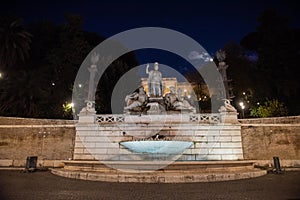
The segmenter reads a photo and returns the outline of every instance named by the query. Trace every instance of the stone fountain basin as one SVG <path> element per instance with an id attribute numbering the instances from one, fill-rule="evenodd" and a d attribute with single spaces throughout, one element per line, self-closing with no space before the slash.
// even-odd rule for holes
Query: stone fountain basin
<path id="1" fill-rule="evenodd" d="M 121 142 L 119 143 L 130 150 L 130 151 L 138 153 L 155 154 L 177 154 L 181 153 L 186 149 L 192 146 L 194 142 L 186 141 L 175 141 L 155 140 L 146 140 L 142 141 L 131 141 Z"/>

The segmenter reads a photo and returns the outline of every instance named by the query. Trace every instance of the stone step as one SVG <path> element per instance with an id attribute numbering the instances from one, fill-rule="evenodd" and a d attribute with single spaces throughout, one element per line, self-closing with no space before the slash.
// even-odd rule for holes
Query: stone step
<path id="1" fill-rule="evenodd" d="M 52 169 L 52 173 L 58 175 L 66 177 L 87 180 L 107 181 L 114 182 L 153 182 L 151 183 L 164 182 L 168 183 L 177 182 L 198 182 L 219 181 L 240 179 L 256 177 L 266 174 L 266 171 L 260 170 L 254 168 L 254 161 L 209 161 L 187 162 L 178 162 L 169 163 L 161 161 L 127 161 L 129 162 L 121 161 L 106 161 L 105 164 L 95 160 L 74 160 L 64 162 L 65 165 L 63 169 Z M 108 167 L 112 165 L 115 169 Z M 156 170 L 156 169 L 161 168 L 163 169 Z"/>
<path id="2" fill-rule="evenodd" d="M 107 166 L 118 166 L 114 168 L 128 169 L 132 169 L 132 167 L 138 167 L 141 169 L 146 169 L 147 167 L 151 169 L 158 166 L 164 166 L 164 170 L 209 170 L 216 170 L 221 171 L 219 170 L 240 169 L 253 169 L 254 161 L 193 161 L 189 162 L 185 161 L 179 161 L 175 162 L 169 161 L 106 161 L 102 162 L 94 160 L 84 160 L 86 161 L 78 160 L 79 161 L 75 160 L 71 161 L 64 161 L 64 169 L 77 170 L 95 170 L 100 169 L 98 170 L 111 169 Z"/>
<path id="3" fill-rule="evenodd" d="M 56 169 L 58 168 L 50 170 L 53 174 L 65 177 L 70 178 L 85 180 L 97 181 L 112 182 L 125 182 L 148 183 L 181 183 L 204 182 L 208 182 L 225 181 L 243 179 L 252 178 L 264 175 L 268 172 L 261 170 L 255 169 L 244 171 L 246 170 L 237 170 L 233 172 L 223 172 L 197 173 L 193 171 L 188 172 L 184 171 L 180 171 L 167 173 L 163 172 L 143 173 L 128 173 L 120 172 L 116 173 L 114 172 L 110 173 L 106 173 L 90 171 L 72 171 L 64 169 Z"/>

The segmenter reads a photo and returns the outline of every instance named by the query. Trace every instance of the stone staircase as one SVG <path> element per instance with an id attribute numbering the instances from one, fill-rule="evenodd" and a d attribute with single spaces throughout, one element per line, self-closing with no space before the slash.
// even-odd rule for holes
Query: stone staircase
<path id="1" fill-rule="evenodd" d="M 65 161 L 65 165 L 64 168 L 55 168 L 51 170 L 53 174 L 65 177 L 85 180 L 115 182 L 128 182 L 151 183 L 177 183 L 200 182 L 205 182 L 224 181 L 251 178 L 266 175 L 267 171 L 254 168 L 255 161 L 195 161 L 191 162 L 179 161 L 173 163 L 162 169 L 154 171 L 152 169 L 163 163 L 153 161 L 149 162 L 145 161 L 114 161 L 102 163 L 94 160 L 78 161 L 74 160 L 72 161 Z M 142 170 L 136 170 L 138 165 Z M 107 166 L 113 166 L 118 169 L 115 169 Z"/>

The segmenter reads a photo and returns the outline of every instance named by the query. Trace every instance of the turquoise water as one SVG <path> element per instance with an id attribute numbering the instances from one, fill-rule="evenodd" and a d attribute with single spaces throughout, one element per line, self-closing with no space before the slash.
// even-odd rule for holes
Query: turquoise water
<path id="1" fill-rule="evenodd" d="M 193 142 L 187 141 L 168 141 L 160 140 L 156 141 L 150 140 L 148 141 L 135 141 L 121 142 L 120 144 L 124 146 L 130 150 L 137 153 L 157 154 L 177 154 L 181 153 L 186 149 L 192 146 Z"/>

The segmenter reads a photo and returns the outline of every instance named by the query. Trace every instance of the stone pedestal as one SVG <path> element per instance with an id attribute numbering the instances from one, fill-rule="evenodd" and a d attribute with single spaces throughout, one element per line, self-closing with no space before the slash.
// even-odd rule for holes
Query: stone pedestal
<path id="1" fill-rule="evenodd" d="M 164 101 L 163 97 L 150 97 L 149 100 L 149 104 L 148 102 L 147 107 L 149 107 L 149 110 L 147 110 L 147 114 L 150 115 L 156 115 L 165 113 Z"/>
<path id="2" fill-rule="evenodd" d="M 150 108 L 147 112 L 147 114 L 152 115 L 157 115 L 161 113 L 160 106 L 158 102 L 150 102 L 152 103 L 149 103 L 148 102 L 147 107 L 151 107 Z"/>
<path id="3" fill-rule="evenodd" d="M 95 123 L 96 118 L 96 114 L 91 114 L 93 113 L 87 114 L 89 115 L 83 114 L 82 113 L 78 115 L 79 117 L 79 121 L 77 122 L 85 124 L 88 123 L 93 123 L 91 124 Z"/>
<path id="4" fill-rule="evenodd" d="M 237 117 L 238 113 L 236 112 L 228 112 L 224 111 L 226 112 L 220 112 L 220 119 L 221 123 L 230 124 L 238 124 L 238 119 Z"/>
<path id="5" fill-rule="evenodd" d="M 79 117 L 79 123 L 95 123 L 96 117 L 96 111 L 93 105 L 94 105 L 94 101 L 86 101 L 87 105 L 87 106 L 82 109 L 78 115 Z"/>

